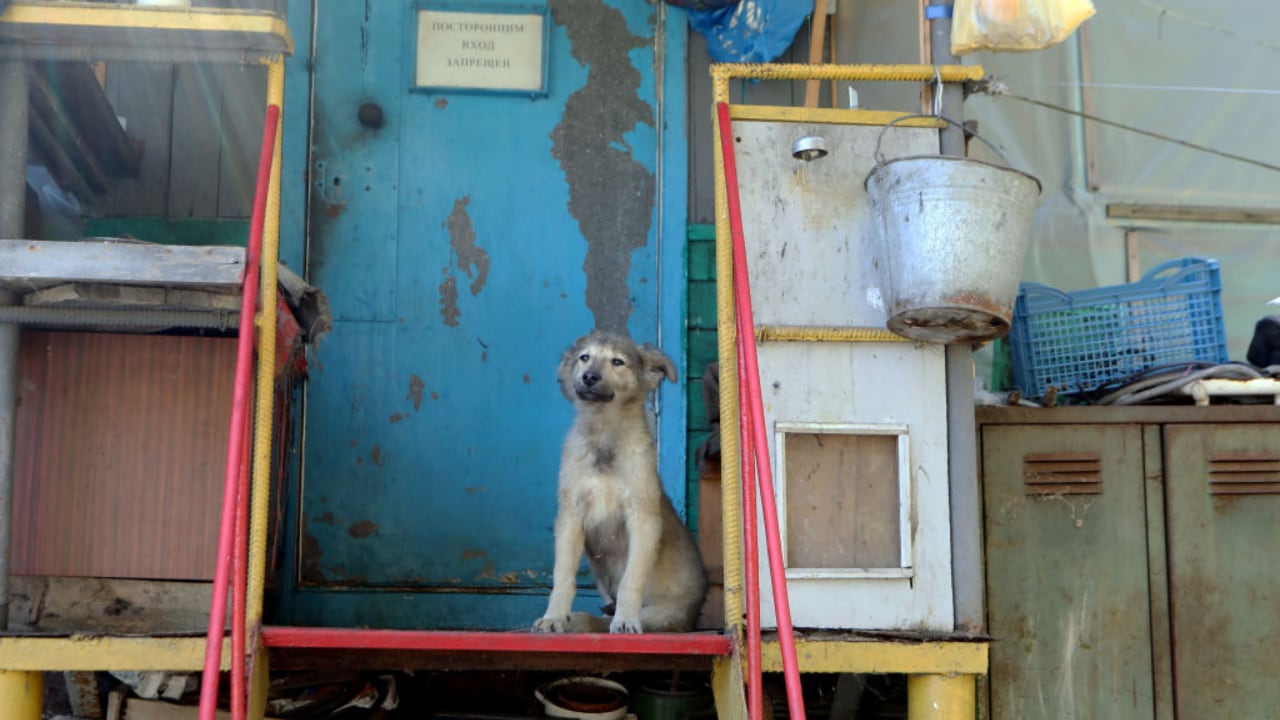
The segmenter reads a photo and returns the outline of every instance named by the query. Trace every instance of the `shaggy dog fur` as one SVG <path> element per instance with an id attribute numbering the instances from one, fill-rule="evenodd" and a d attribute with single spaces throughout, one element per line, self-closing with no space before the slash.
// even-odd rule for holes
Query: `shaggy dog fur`
<path id="1" fill-rule="evenodd" d="M 553 585 L 545 615 L 533 624 L 535 632 L 608 631 L 615 633 L 692 631 L 706 593 L 706 574 L 691 534 L 681 522 L 663 488 L 657 471 L 655 443 L 646 414 L 646 398 L 665 378 L 673 382 L 678 378 L 672 361 L 659 350 L 616 334 L 597 331 L 578 339 L 562 356 L 558 373 L 561 390 L 576 408 L 576 418 L 564 441 L 559 479 Z M 571 612 L 577 572 L 584 550 L 603 600 L 612 608 L 612 620 Z"/>

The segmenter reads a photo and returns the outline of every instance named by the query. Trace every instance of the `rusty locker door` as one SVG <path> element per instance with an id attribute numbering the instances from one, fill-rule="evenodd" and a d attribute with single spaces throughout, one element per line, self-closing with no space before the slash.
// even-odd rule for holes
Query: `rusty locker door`
<path id="1" fill-rule="evenodd" d="M 1280 424 L 1228 425 L 1170 425 L 1165 427 L 1168 518 L 1170 599 L 1174 645 L 1175 693 L 1178 717 L 1223 720 L 1276 717 L 1280 703 L 1280 651 L 1280 575 L 1275 556 L 1280 544 Z"/>
<path id="2" fill-rule="evenodd" d="M 554 372 L 563 349 L 595 326 L 628 331 L 640 341 L 661 343 L 680 366 L 681 254 L 685 202 L 684 17 L 652 3 L 615 0 L 467 3 L 316 0 L 309 178 L 309 278 L 329 294 L 336 327 L 314 352 L 307 395 L 296 589 L 286 602 L 292 622 L 387 627 L 522 629 L 542 613 L 549 588 L 560 442 L 572 418 Z M 546 93 L 416 88 L 419 11 L 462 12 L 461 32 L 490 32 L 509 23 L 475 19 L 472 11 L 543 17 Z M 678 385 L 666 383 L 657 405 L 663 476 L 679 507 L 683 507 L 683 396 Z M 458 56 L 488 49 L 458 42 Z M 583 597 L 581 609 L 596 610 L 592 597 Z"/>
<path id="3" fill-rule="evenodd" d="M 1155 717 L 1153 662 L 1143 432 L 1137 425 L 1037 425 L 1033 426 L 985 426 L 982 436 L 989 633 L 993 636 L 990 671 L 991 715 L 997 720 L 1124 718 L 1130 720 Z"/>

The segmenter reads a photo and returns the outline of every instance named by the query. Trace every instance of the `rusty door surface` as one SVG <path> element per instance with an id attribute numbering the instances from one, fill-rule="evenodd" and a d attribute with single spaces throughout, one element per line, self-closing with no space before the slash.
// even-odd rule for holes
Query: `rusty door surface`
<path id="1" fill-rule="evenodd" d="M 1152 619 L 1144 481 L 1144 437 L 1137 425 L 985 426 L 982 436 L 989 633 L 996 639 L 991 648 L 991 715 L 998 720 L 1136 718 L 1155 718 L 1156 706 L 1153 684 Z M 1218 717 L 1214 713 L 1183 717 Z"/>
<path id="2" fill-rule="evenodd" d="M 639 341 L 660 342 L 680 367 L 681 246 L 663 249 L 666 236 L 678 244 L 684 221 L 683 16 L 646 2 L 587 0 L 488 3 L 486 11 L 546 12 L 546 94 L 413 90 L 418 9 L 470 11 L 467 4 L 317 0 L 314 5 L 308 260 L 309 279 L 329 294 L 336 327 L 314 352 L 306 403 L 299 560 L 288 613 L 293 622 L 391 627 L 524 628 L 542 612 L 549 583 L 559 446 L 572 414 L 554 379 L 560 353 L 594 326 L 628 331 Z M 683 400 L 679 386 L 667 383 L 658 401 L 663 479 L 683 509 Z M 596 609 L 588 596 L 581 609 Z"/>
<path id="3" fill-rule="evenodd" d="M 1280 688 L 1274 680 L 1280 672 L 1280 575 L 1274 559 L 1280 536 L 1280 424 L 1170 425 L 1165 427 L 1168 518 L 1170 598 L 1174 644 L 1175 693 L 1178 718 L 1213 718 L 1220 720 L 1275 717 L 1280 706 Z"/>

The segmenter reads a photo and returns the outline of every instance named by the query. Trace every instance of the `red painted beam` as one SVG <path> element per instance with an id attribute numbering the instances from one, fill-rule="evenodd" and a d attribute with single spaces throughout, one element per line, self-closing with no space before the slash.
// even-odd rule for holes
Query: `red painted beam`
<path id="1" fill-rule="evenodd" d="M 708 633 L 594 634 L 548 634 L 524 632 L 441 631 L 270 626 L 262 628 L 261 635 L 267 647 L 330 649 L 358 649 L 538 653 L 648 654 L 726 656 L 732 652 L 731 638 L 722 634 Z"/>

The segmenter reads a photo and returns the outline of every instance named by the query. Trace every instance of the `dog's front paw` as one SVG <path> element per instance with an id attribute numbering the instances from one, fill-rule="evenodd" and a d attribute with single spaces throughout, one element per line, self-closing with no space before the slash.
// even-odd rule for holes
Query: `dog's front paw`
<path id="1" fill-rule="evenodd" d="M 615 617 L 610 624 L 610 633 L 619 634 L 636 634 L 644 632 L 639 619 L 627 619 Z"/>
<path id="2" fill-rule="evenodd" d="M 548 633 L 561 633 L 566 632 L 569 624 L 569 616 L 563 616 L 556 617 L 550 616 L 545 616 L 535 621 L 532 628 L 533 632 Z"/>

